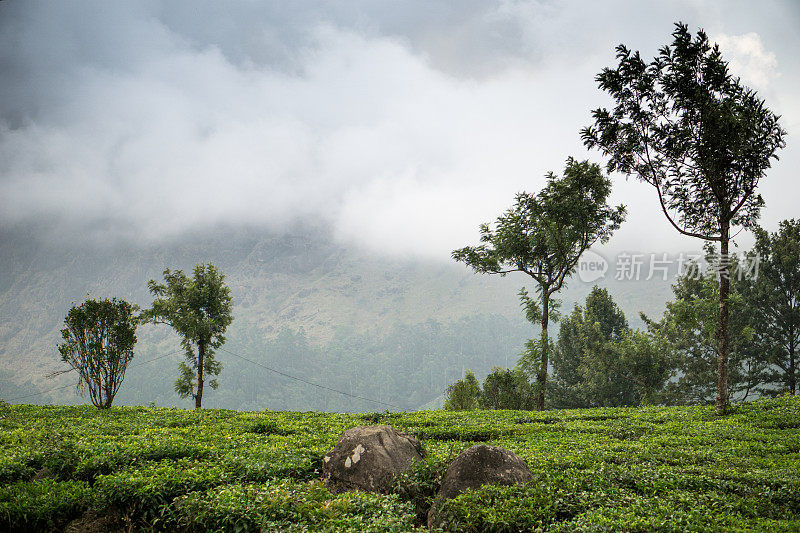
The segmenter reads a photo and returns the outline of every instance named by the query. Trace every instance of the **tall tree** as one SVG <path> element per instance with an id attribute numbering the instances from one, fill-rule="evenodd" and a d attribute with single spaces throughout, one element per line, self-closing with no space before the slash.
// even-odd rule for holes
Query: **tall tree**
<path id="1" fill-rule="evenodd" d="M 553 354 L 553 371 L 557 398 L 559 407 L 585 407 L 627 405 L 633 404 L 633 386 L 616 376 L 617 356 L 613 343 L 619 342 L 630 330 L 624 314 L 613 300 L 607 290 L 594 286 L 583 307 L 576 304 L 573 312 L 562 321 L 555 350 Z"/>
<path id="2" fill-rule="evenodd" d="M 602 172 L 598 165 L 569 158 L 562 178 L 551 172 L 546 175 L 547 184 L 538 194 L 518 193 L 515 205 L 498 218 L 493 228 L 486 224 L 480 225 L 481 245 L 455 250 L 452 255 L 455 260 L 467 263 L 475 272 L 505 275 L 512 272 L 522 272 L 532 277 L 537 283 L 541 314 L 541 358 L 537 375 L 537 410 L 544 410 L 549 359 L 549 346 L 548 327 L 551 296 L 562 288 L 567 277 L 572 274 L 582 253 L 596 242 L 606 242 L 623 221 L 625 214 L 625 206 L 612 207 L 606 203 L 611 191 L 611 182 Z"/>
<path id="3" fill-rule="evenodd" d="M 656 189 L 662 211 L 674 228 L 682 234 L 720 243 L 719 330 L 717 334 L 717 385 L 716 412 L 723 415 L 727 405 L 728 360 L 730 352 L 729 317 L 729 281 L 728 254 L 732 228 L 751 228 L 758 217 L 763 201 L 756 188 L 780 148 L 784 147 L 785 131 L 779 126 L 779 117 L 769 110 L 755 92 L 741 85 L 739 78 L 731 75 L 717 45 L 712 46 L 702 29 L 693 38 L 686 25 L 677 23 L 672 45 L 664 46 L 649 64 L 622 44 L 617 47 L 618 67 L 604 69 L 596 78 L 601 89 L 609 93 L 617 103 L 612 112 L 602 107 L 593 111 L 594 125 L 582 130 L 582 137 L 587 147 L 596 147 L 609 157 L 608 170 L 636 176 Z"/>
<path id="4" fill-rule="evenodd" d="M 217 376 L 223 367 L 214 357 L 214 350 L 220 347 L 225 341 L 224 333 L 232 321 L 232 299 L 229 288 L 224 282 L 225 277 L 212 263 L 196 265 L 191 279 L 180 270 L 172 272 L 168 269 L 163 272 L 164 284 L 150 280 L 147 284 L 152 295 L 156 297 L 151 308 L 142 313 L 144 318 L 153 322 L 170 324 L 180 336 L 187 360 L 179 365 L 180 374 L 175 383 L 175 391 L 182 397 L 194 397 L 196 408 L 201 409 L 205 376 Z M 209 385 L 215 390 L 219 384 L 213 378 Z"/>
<path id="5" fill-rule="evenodd" d="M 531 338 L 526 341 L 523 350 L 517 363 L 517 368 L 530 376 L 539 376 L 543 349 L 543 340 L 548 341 L 547 354 L 554 354 L 554 342 L 547 336 L 543 339 L 540 335 L 540 338 Z M 531 296 L 524 286 L 519 292 L 520 304 L 523 308 L 526 319 L 533 325 L 542 324 L 544 319 L 540 302 L 535 296 Z M 561 301 L 555 298 L 550 298 L 548 304 L 547 322 L 557 322 L 561 318 L 560 313 Z"/>
<path id="6" fill-rule="evenodd" d="M 136 308 L 127 301 L 114 299 L 88 299 L 78 306 L 74 304 L 66 315 L 61 333 L 64 342 L 58 345 L 62 360 L 79 373 L 78 389 L 82 394 L 87 388 L 92 403 L 100 409 L 109 409 L 124 378 L 128 362 L 133 358 L 136 339 L 135 333 L 138 322 L 135 313 Z"/>
<path id="7" fill-rule="evenodd" d="M 755 321 L 758 325 L 756 336 L 759 346 L 769 356 L 769 363 L 777 368 L 768 379 L 793 395 L 797 394 L 800 359 L 798 352 L 800 348 L 800 220 L 781 221 L 778 232 L 770 233 L 761 228 L 755 228 L 756 242 L 750 257 L 750 261 L 758 261 L 758 270 L 749 278 L 744 294 L 745 305 L 756 314 Z"/>
<path id="8" fill-rule="evenodd" d="M 573 313 L 562 321 L 556 349 L 553 353 L 554 386 L 553 403 L 560 408 L 627 406 L 662 402 L 664 385 L 673 373 L 674 365 L 671 348 L 663 337 L 653 332 L 631 331 L 624 314 L 606 290 L 595 286 L 589 294 L 583 307 L 576 305 Z"/>

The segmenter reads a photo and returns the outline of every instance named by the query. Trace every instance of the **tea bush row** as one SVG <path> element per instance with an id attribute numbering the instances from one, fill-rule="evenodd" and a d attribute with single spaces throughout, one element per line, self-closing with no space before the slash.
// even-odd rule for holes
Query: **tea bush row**
<path id="1" fill-rule="evenodd" d="M 89 407 L 7 406 L 0 414 L 0 530 L 58 529 L 90 509 L 98 513 L 120 513 L 139 526 L 161 530 L 279 530 L 296 531 L 339 530 L 408 531 L 423 525 L 429 508 L 436 503 L 449 531 L 553 531 L 800 530 L 800 427 L 800 402 L 795 397 L 741 404 L 723 419 L 714 416 L 712 407 L 571 410 L 544 412 L 495 411 L 346 414 L 224 411 L 121 407 L 102 412 Z M 429 456 L 395 479 L 387 495 L 331 494 L 319 483 L 321 457 L 334 446 L 341 432 L 353 426 L 385 422 L 421 438 Z M 537 479 L 519 487 L 483 487 L 445 503 L 435 501 L 444 471 L 458 453 L 478 441 L 508 448 L 524 458 Z"/>

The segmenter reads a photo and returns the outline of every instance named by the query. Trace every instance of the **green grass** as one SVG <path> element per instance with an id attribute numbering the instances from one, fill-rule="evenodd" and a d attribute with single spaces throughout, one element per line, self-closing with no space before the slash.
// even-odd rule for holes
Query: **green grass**
<path id="1" fill-rule="evenodd" d="M 459 452 L 478 441 L 512 449 L 526 461 L 536 480 L 516 487 L 484 487 L 437 505 L 449 531 L 800 531 L 800 399 L 783 398 L 740 405 L 729 416 L 717 418 L 710 407 L 570 410 L 540 413 L 516 411 L 428 412 L 357 415 L 279 412 L 196 411 L 154 408 L 116 408 L 103 412 L 90 407 L 1 406 L 0 413 L 0 530 L 57 530 L 90 510 L 96 516 L 123 516 L 138 528 L 192 531 L 411 531 L 421 527 L 447 466 Z M 383 422 L 421 437 L 429 457 L 395 480 L 388 494 L 330 494 L 319 481 L 321 459 L 346 428 Z"/>

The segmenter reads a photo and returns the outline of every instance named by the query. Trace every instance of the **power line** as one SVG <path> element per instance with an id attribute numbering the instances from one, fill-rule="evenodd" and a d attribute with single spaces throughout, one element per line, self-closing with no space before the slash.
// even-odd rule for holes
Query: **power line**
<path id="1" fill-rule="evenodd" d="M 68 388 L 74 387 L 74 385 L 67 385 L 65 386 L 58 387 L 44 391 L 43 391 L 13 398 L 8 400 L 8 403 L 13 403 L 23 399 L 29 398 L 52 392 L 54 392 L 58 390 L 62 390 Z"/>
<path id="2" fill-rule="evenodd" d="M 287 378 L 307 384 L 315 387 L 333 392 L 356 399 L 362 400 L 386 406 L 399 410 L 404 410 L 402 407 L 389 403 L 362 396 L 349 393 L 323 385 L 295 376 L 291 375 L 268 366 L 233 352 L 225 348 L 220 347 L 219 349 L 233 356 L 255 365 L 263 368 Z M 47 390 L 16 397 L 8 400 L 9 404 L 20 400 L 38 396 L 72 387 L 74 385 L 66 385 Z M 182 350 L 175 350 L 168 353 L 152 359 L 127 367 L 132 368 L 139 367 L 175 354 Z M 71 372 L 74 368 L 65 372 Z"/>
<path id="3" fill-rule="evenodd" d="M 47 390 L 16 397 L 8 400 L 8 403 L 12 403 L 16 401 L 50 393 L 68 388 L 74 387 L 72 384 L 64 386 L 57 387 Z M 126 369 L 139 367 L 175 354 L 182 350 L 174 350 L 174 351 L 140 363 L 126 367 Z M 68 373 L 75 370 L 75 367 L 70 369 L 63 372 L 64 373 Z"/>
<path id="4" fill-rule="evenodd" d="M 271 371 L 284 377 L 323 389 L 344 395 L 350 397 L 375 403 L 390 407 L 401 411 L 405 409 L 398 406 L 386 402 L 348 393 L 343 391 L 312 382 L 308 380 L 291 375 L 273 368 L 235 353 L 225 348 L 220 347 L 219 350 L 223 351 L 238 358 Z"/>

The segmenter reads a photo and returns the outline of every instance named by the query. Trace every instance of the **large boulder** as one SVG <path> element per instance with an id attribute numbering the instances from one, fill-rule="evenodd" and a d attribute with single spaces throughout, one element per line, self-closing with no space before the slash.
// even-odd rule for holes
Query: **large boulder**
<path id="1" fill-rule="evenodd" d="M 444 475 L 437 499 L 428 515 L 428 527 L 435 527 L 440 525 L 438 510 L 443 500 L 452 499 L 468 489 L 475 489 L 485 484 L 510 485 L 527 482 L 533 480 L 533 476 L 522 458 L 510 451 L 499 447 L 488 445 L 477 445 L 469 448 L 461 453 L 448 468 Z"/>
<path id="2" fill-rule="evenodd" d="M 418 440 L 387 425 L 355 427 L 344 432 L 333 450 L 323 457 L 323 478 L 328 489 L 335 493 L 353 490 L 361 490 L 371 492 L 382 492 L 390 480 L 397 474 L 409 467 L 412 462 L 423 459 L 425 454 Z"/>

